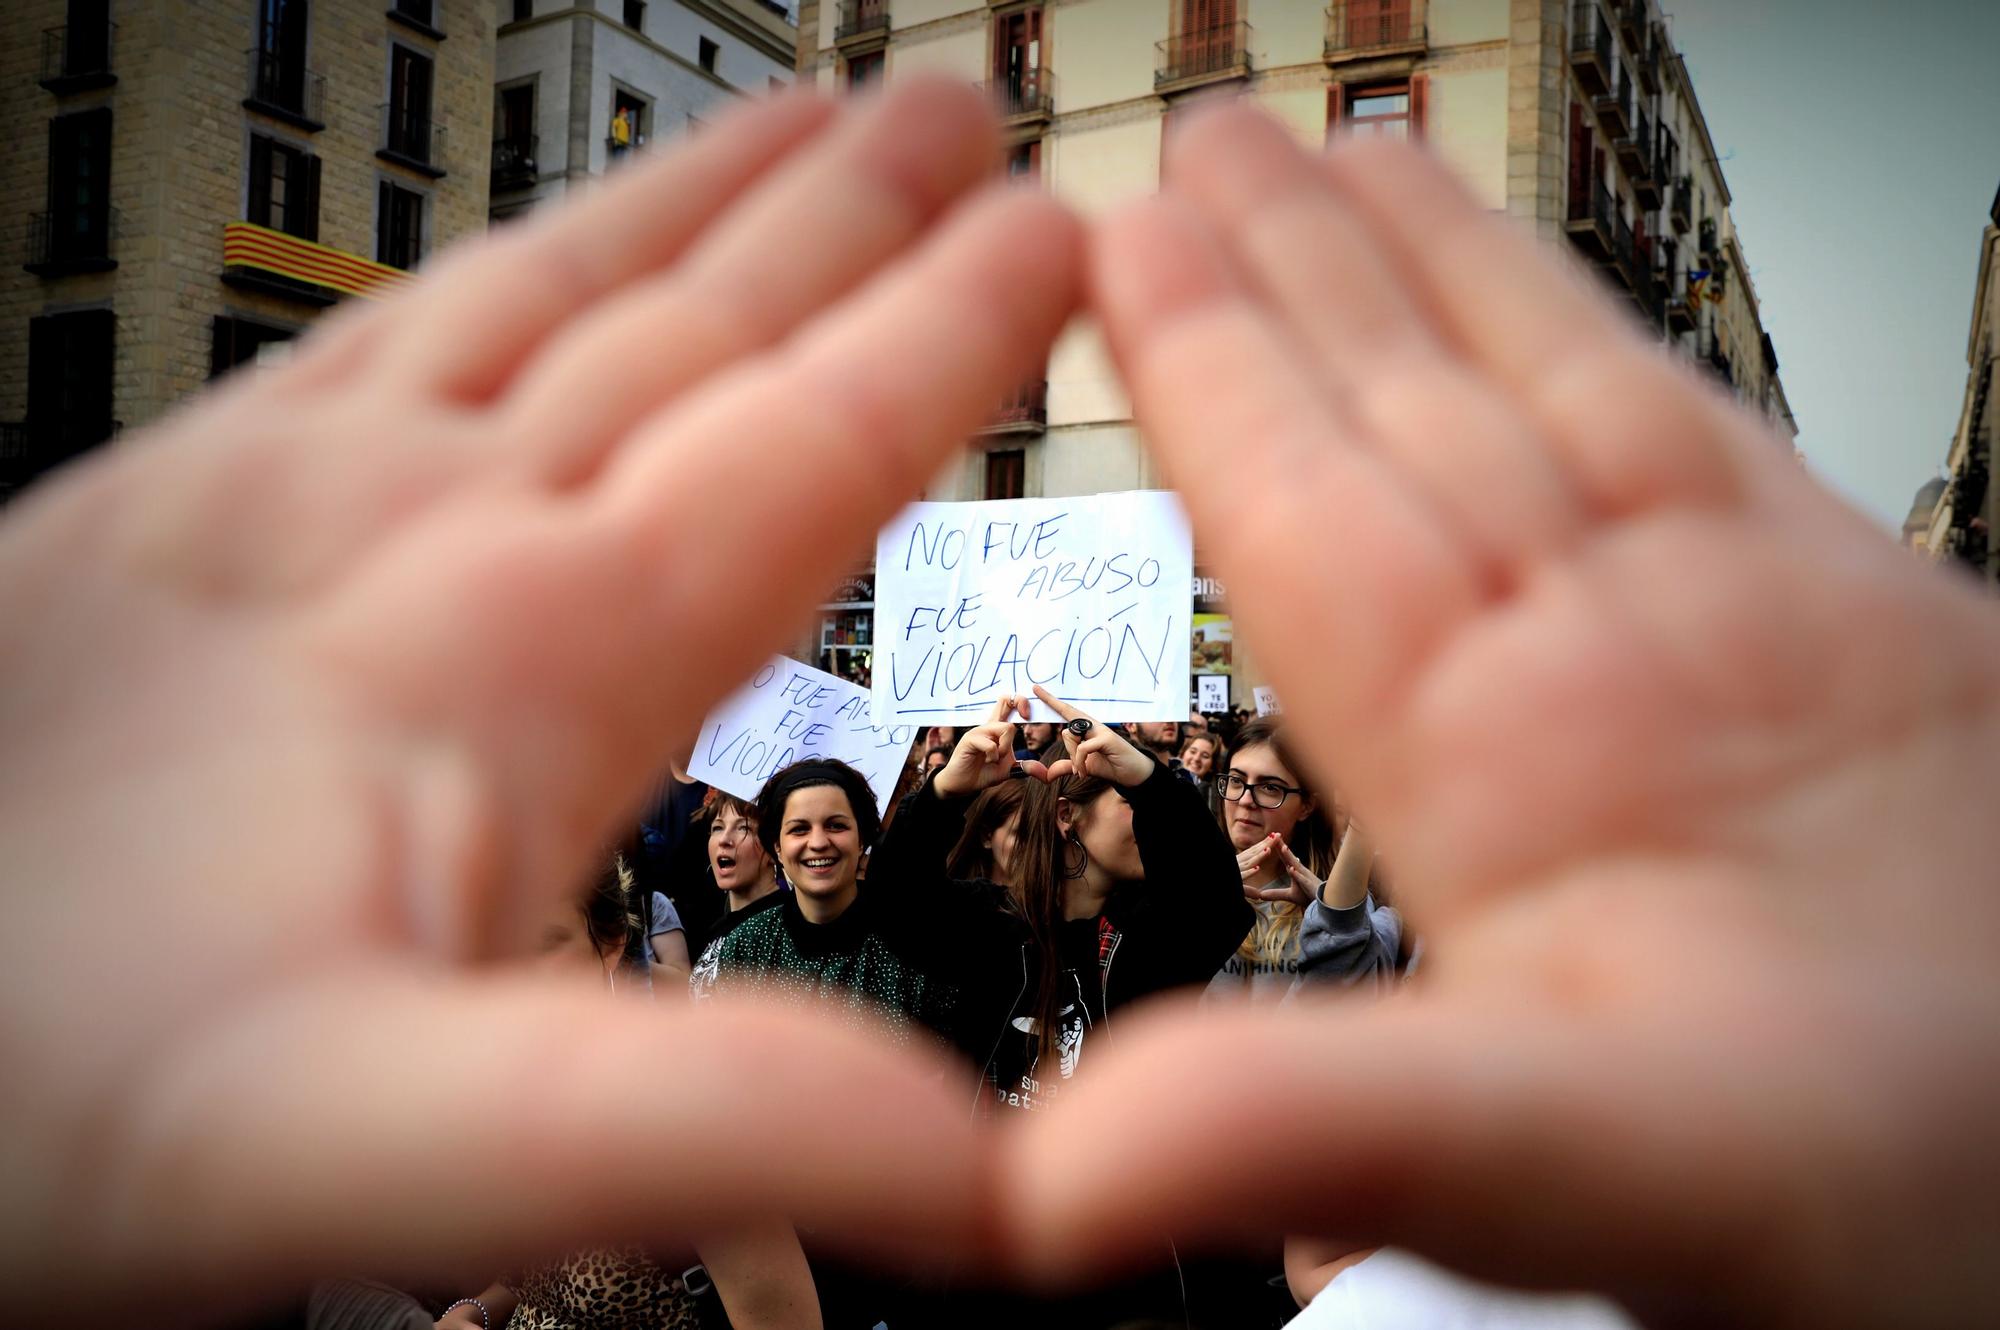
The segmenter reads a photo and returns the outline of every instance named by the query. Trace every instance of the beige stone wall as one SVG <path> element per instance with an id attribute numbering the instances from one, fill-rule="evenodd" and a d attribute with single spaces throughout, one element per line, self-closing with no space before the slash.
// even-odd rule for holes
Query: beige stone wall
<path id="1" fill-rule="evenodd" d="M 129 429 L 156 417 L 208 378 L 212 319 L 227 312 L 293 328 L 309 324 L 318 311 L 300 303 L 232 290 L 220 282 L 223 227 L 244 215 L 250 128 L 306 148 L 321 159 L 320 243 L 368 258 L 375 257 L 376 183 L 384 175 L 429 194 L 430 253 L 485 227 L 492 104 L 492 7 L 487 0 L 436 0 L 436 23 L 446 38 L 435 42 L 385 18 L 386 0 L 318 0 L 312 7 L 309 67 L 325 78 L 324 129 L 312 134 L 244 110 L 249 50 L 256 41 L 252 0 L 164 0 L 114 5 L 113 88 L 59 99 L 37 85 L 41 30 L 62 23 L 62 0 L 21 0 L 8 6 L 1 33 L 0 104 L 8 129 L 0 154 L 0 203 L 12 218 L 45 207 L 48 119 L 59 111 L 108 104 L 112 109 L 111 202 L 118 215 L 112 250 L 119 267 L 110 274 L 43 279 L 23 272 L 14 253 L 0 269 L 0 419 L 18 420 L 26 408 L 26 321 L 43 312 L 108 301 L 117 313 L 114 414 Z M 434 181 L 377 159 L 392 39 L 434 58 L 433 119 L 446 127 L 444 178 Z"/>

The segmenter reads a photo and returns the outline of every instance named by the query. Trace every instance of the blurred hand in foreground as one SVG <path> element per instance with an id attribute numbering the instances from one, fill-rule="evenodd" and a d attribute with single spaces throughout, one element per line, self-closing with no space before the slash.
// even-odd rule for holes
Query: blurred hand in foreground
<path id="1" fill-rule="evenodd" d="M 1291 738 L 1367 819 L 1429 949 L 1419 981 L 1391 1002 L 1130 1028 L 1056 1118 L 1031 1120 L 1007 1148 L 1031 1260 L 1075 1270 L 1142 1249 L 1151 1233 L 1229 1235 L 1276 1226 L 1415 1247 L 1490 1277 L 1606 1287 L 1655 1319 L 1721 1323 L 1963 1325 L 1995 1319 L 2000 1177 L 2000 836 L 1991 813 L 2000 764 L 2000 615 L 1964 587 L 1921 566 L 1813 486 L 1765 429 L 1677 366 L 1532 239 L 1479 208 L 1441 167 L 1402 146 L 1358 142 L 1316 159 L 1264 117 L 1235 108 L 1195 120 L 1168 150 L 1166 190 L 1107 221 L 1094 237 L 1093 292 L 1144 429 L 1286 705 Z"/>

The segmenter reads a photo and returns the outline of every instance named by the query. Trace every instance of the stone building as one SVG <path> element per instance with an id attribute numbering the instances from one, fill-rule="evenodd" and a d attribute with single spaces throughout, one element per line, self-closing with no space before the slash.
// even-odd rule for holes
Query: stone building
<path id="1" fill-rule="evenodd" d="M 2000 586 L 2000 542 L 1994 539 L 1995 524 L 2000 524 L 2000 491 L 1990 483 L 2000 407 L 1994 400 L 2000 393 L 2000 364 L 1995 364 L 1996 341 L 2000 339 L 2000 193 L 1996 193 L 1988 225 L 1981 236 L 1978 269 L 1966 354 L 1968 369 L 1960 416 L 1946 462 L 1948 484 L 1937 505 L 1928 546 L 1932 557 L 1957 559 L 1990 587 Z"/>
<path id="2" fill-rule="evenodd" d="M 699 126 L 737 96 L 763 93 L 792 82 L 797 34 L 784 6 L 767 0 L 500 0 L 495 63 L 492 159 L 492 214 L 496 222 L 517 214 L 686 129 Z"/>
<path id="3" fill-rule="evenodd" d="M 1157 187 L 1165 123 L 1188 99 L 1220 91 L 1251 97 L 1314 146 L 1338 131 L 1423 137 L 1493 209 L 1510 213 L 1597 270 L 1659 338 L 1710 369 L 1743 401 L 1766 414 L 1787 447 L 1796 433 L 1729 210 L 1730 198 L 1699 104 L 1654 0 L 1079 0 L 806 0 L 799 13 L 799 76 L 838 89 L 923 71 L 987 84 L 1004 113 L 1012 172 L 1040 178 L 1052 192 L 1088 215 Z M 939 499 L 1075 494 L 1159 484 L 1096 331 L 1081 320 L 1054 347 L 1044 376 L 1020 388 L 964 457 L 926 491 Z"/>
<path id="4" fill-rule="evenodd" d="M 151 421 L 196 387 L 296 333 L 333 302 L 393 290 L 434 249 L 485 226 L 493 31 L 490 0 L 9 0 L 0 24 L 0 116 L 12 128 L 0 145 L 0 178 L 15 256 L 0 272 L 0 495 L 127 427 Z"/>

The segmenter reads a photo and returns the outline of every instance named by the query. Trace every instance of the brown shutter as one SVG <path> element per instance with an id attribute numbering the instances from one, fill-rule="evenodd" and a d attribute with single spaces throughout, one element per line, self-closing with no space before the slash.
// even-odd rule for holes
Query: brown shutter
<path id="1" fill-rule="evenodd" d="M 1343 85 L 1336 83 L 1328 87 L 1327 139 L 1330 144 L 1337 135 L 1343 122 L 1345 91 Z"/>
<path id="2" fill-rule="evenodd" d="M 250 152 L 248 204 L 248 220 L 260 226 L 269 226 L 271 218 L 272 153 L 273 143 L 269 138 L 252 135 Z"/>
<path id="3" fill-rule="evenodd" d="M 1425 139 L 1428 130 L 1427 113 L 1429 75 L 1414 75 L 1411 80 L 1410 91 L 1410 126 L 1412 139 Z"/>
<path id="4" fill-rule="evenodd" d="M 299 233 L 303 239 L 316 242 L 319 237 L 320 190 L 322 161 L 315 155 L 306 155 L 303 160 L 305 171 L 303 186 L 304 201 Z"/>

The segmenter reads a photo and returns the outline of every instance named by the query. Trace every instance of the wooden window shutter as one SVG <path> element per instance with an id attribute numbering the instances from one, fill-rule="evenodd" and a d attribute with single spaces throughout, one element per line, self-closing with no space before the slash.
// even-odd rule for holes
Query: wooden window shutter
<path id="1" fill-rule="evenodd" d="M 1330 86 L 1328 90 L 1327 130 L 1326 136 L 1329 143 L 1336 137 L 1343 121 L 1345 90 L 1343 85 L 1337 83 Z"/>
<path id="2" fill-rule="evenodd" d="M 251 140 L 248 200 L 248 219 L 257 225 L 268 226 L 271 220 L 272 140 L 261 136 L 253 136 Z"/>
<path id="3" fill-rule="evenodd" d="M 1413 75 L 1410 85 L 1410 130 L 1412 139 L 1422 139 L 1428 135 L 1428 87 L 1430 79 L 1429 75 Z"/>
<path id="4" fill-rule="evenodd" d="M 303 187 L 304 199 L 300 234 L 304 239 L 317 242 L 319 235 L 320 188 L 322 161 L 315 155 L 306 155 L 304 159 L 305 174 Z"/>

